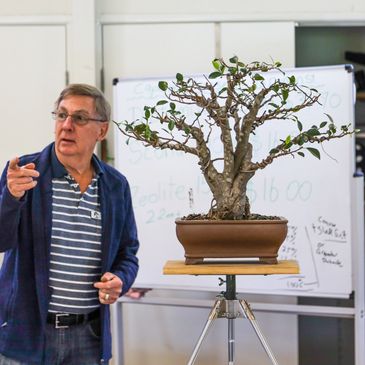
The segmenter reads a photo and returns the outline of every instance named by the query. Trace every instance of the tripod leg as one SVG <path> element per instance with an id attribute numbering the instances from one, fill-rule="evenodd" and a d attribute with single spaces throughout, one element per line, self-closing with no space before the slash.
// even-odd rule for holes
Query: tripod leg
<path id="1" fill-rule="evenodd" d="M 248 303 L 244 300 L 239 300 L 239 303 L 246 317 L 250 322 L 256 333 L 261 343 L 265 350 L 273 365 L 278 365 L 278 363 L 274 356 L 268 344 L 257 323 L 254 315 Z"/>
<path id="2" fill-rule="evenodd" d="M 234 365 L 234 352 L 235 346 L 234 327 L 234 319 L 232 318 L 228 318 L 228 365 Z"/>
<path id="3" fill-rule="evenodd" d="M 207 333 L 207 332 L 213 321 L 215 319 L 218 317 L 218 310 L 221 304 L 221 300 L 217 300 L 209 315 L 208 319 L 200 336 L 196 344 L 192 354 L 187 365 L 192 365 L 194 364 L 199 351 L 202 343 Z"/>

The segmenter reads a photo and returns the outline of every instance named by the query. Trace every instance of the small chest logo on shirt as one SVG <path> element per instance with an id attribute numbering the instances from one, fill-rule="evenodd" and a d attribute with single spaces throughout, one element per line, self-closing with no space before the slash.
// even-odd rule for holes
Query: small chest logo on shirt
<path id="1" fill-rule="evenodd" d="M 100 220 L 101 218 L 101 213 L 97 211 L 92 210 L 91 213 L 91 218 Z"/>

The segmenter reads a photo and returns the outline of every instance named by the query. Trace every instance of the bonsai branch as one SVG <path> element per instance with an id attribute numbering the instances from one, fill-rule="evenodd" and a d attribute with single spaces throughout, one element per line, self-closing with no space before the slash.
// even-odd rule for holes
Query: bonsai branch
<path id="1" fill-rule="evenodd" d="M 257 170 L 265 168 L 276 159 L 287 155 L 304 157 L 307 152 L 320 159 L 320 150 L 310 146 L 355 133 L 347 124 L 337 128 L 331 117 L 327 115 L 329 122 L 322 121 L 304 131 L 299 112 L 319 103 L 320 95 L 317 90 L 299 85 L 294 75 L 288 76 L 281 70 L 278 62 L 270 64 L 262 62 L 244 63 L 233 57 L 227 62 L 221 59 L 212 60 L 214 70 L 209 76 L 202 79 L 186 78 L 180 73 L 176 73 L 176 80 L 170 82 L 160 81 L 158 85 L 165 95 L 164 99 L 158 101 L 155 106 L 145 107 L 143 120 L 124 122 L 122 126 L 117 124 L 120 131 L 127 137 L 140 141 L 145 145 L 154 148 L 182 151 L 198 157 L 200 168 L 213 195 L 214 203 L 211 208 L 211 217 L 222 219 L 246 219 L 250 213 L 250 206 L 246 193 L 248 181 L 253 177 Z M 265 123 L 275 121 L 279 132 L 283 121 L 293 122 L 299 133 L 295 137 L 288 136 L 270 150 L 265 158 L 258 162 L 253 162 L 251 138 L 259 127 Z M 218 146 L 212 136 L 219 135 L 221 155 L 211 155 Z M 219 172 L 216 166 L 218 161 L 223 161 L 223 169 Z M 189 113 L 185 113 L 183 109 L 189 109 Z M 178 105 L 183 107 L 178 111 Z"/>

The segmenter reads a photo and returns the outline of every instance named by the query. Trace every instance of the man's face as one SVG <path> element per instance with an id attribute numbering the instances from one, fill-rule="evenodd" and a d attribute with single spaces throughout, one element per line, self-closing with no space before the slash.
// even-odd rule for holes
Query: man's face
<path id="1" fill-rule="evenodd" d="M 71 117 L 69 115 L 64 121 L 56 120 L 55 125 L 55 145 L 57 156 L 62 159 L 63 158 L 75 157 L 77 160 L 90 159 L 95 147 L 95 144 L 105 138 L 109 124 L 106 122 L 90 121 L 84 125 L 78 125 L 73 122 Z M 57 111 L 71 115 L 78 115 L 95 119 L 99 119 L 101 117 L 96 114 L 95 107 L 95 103 L 92 97 L 84 96 L 68 96 L 60 102 Z"/>

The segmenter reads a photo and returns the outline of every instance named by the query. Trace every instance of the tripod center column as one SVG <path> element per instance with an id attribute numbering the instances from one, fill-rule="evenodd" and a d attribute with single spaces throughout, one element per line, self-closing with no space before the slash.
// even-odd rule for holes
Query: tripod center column
<path id="1" fill-rule="evenodd" d="M 228 300 L 236 300 L 236 275 L 226 275 L 226 291 L 224 295 L 225 299 Z"/>

